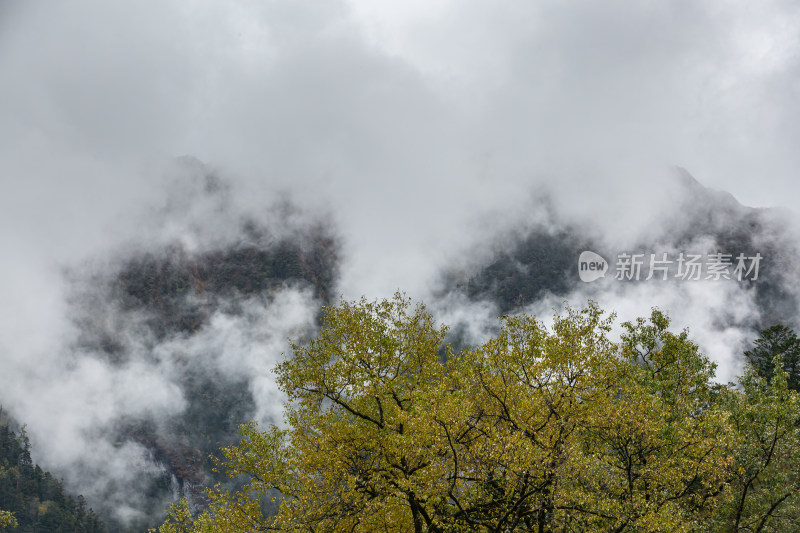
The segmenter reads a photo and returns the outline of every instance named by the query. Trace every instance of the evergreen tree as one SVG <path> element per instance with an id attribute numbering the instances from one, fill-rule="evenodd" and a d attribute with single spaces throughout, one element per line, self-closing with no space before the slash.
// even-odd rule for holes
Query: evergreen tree
<path id="1" fill-rule="evenodd" d="M 759 375 L 767 380 L 771 380 L 773 376 L 773 360 L 776 355 L 780 355 L 784 371 L 788 374 L 787 384 L 789 388 L 796 391 L 800 390 L 800 341 L 793 330 L 785 325 L 777 324 L 761 331 L 761 337 L 755 340 L 753 348 L 744 352 L 748 361 Z"/>
<path id="2" fill-rule="evenodd" d="M 4 419 L 0 409 L 0 510 L 0 532 L 11 531 L 18 533 L 105 533 L 105 527 L 92 510 L 87 508 L 85 500 L 81 495 L 76 499 L 66 495 L 62 483 L 33 462 L 31 455 L 30 442 L 23 426 L 18 434 L 12 430 L 9 422 Z"/>

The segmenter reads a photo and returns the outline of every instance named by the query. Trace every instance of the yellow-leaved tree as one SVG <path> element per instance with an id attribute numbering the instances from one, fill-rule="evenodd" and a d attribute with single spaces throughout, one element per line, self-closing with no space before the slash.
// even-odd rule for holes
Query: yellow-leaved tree
<path id="1" fill-rule="evenodd" d="M 7 511 L 0 510 L 0 529 L 7 528 L 15 528 L 18 524 L 13 514 Z"/>
<path id="2" fill-rule="evenodd" d="M 683 333 L 669 332 L 669 319 L 656 309 L 649 318 L 624 324 L 620 341 L 608 338 L 614 321 L 594 304 L 555 317 L 551 328 L 528 316 L 503 317 L 499 334 L 483 345 L 455 353 L 443 344 L 447 328 L 437 327 L 430 313 L 398 294 L 393 300 L 353 302 L 327 309 L 320 336 L 305 345 L 294 345 L 294 355 L 277 367 L 277 382 L 289 398 L 285 407 L 286 429 L 244 425 L 240 444 L 223 449 L 224 465 L 231 477 L 245 478 L 246 484 L 233 492 L 218 486 L 209 491 L 210 507 L 194 517 L 186 501 L 175 504 L 159 533 L 279 531 L 304 532 L 623 532 L 778 531 L 798 515 L 797 439 L 800 404 L 779 373 L 769 384 L 748 373 L 741 390 L 713 384 L 714 366 Z"/>

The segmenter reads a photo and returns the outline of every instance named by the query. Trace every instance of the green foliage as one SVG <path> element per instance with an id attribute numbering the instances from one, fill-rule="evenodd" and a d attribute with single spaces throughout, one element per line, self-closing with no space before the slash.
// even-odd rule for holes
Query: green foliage
<path id="1" fill-rule="evenodd" d="M 773 378 L 773 360 L 776 355 L 781 355 L 782 368 L 788 373 L 788 387 L 795 391 L 800 390 L 800 341 L 793 330 L 783 325 L 777 324 L 761 331 L 761 337 L 755 340 L 753 348 L 744 352 L 748 361 L 756 371 L 758 375 L 768 380 Z"/>
<path id="2" fill-rule="evenodd" d="M 430 313 L 399 295 L 391 301 L 346 303 L 327 310 L 321 335 L 306 345 L 294 345 L 295 356 L 277 367 L 278 383 L 287 394 L 286 429 L 243 426 L 241 443 L 223 449 L 227 474 L 248 480 L 240 490 L 228 491 L 219 486 L 209 492 L 210 508 L 193 518 L 186 501 L 175 505 L 159 533 L 276 531 L 517 532 L 615 532 L 788 531 L 798 519 L 798 427 L 800 400 L 779 371 L 769 383 L 750 371 L 743 377 L 742 390 L 712 385 L 714 366 L 683 333 L 670 332 L 668 318 L 660 311 L 624 325 L 620 342 L 609 339 L 614 317 L 605 315 L 595 304 L 555 317 L 551 328 L 528 316 L 503 317 L 500 334 L 481 346 L 441 359 L 440 350 L 447 328 L 436 326 Z"/>
<path id="3" fill-rule="evenodd" d="M 0 511 L 0 532 L 14 528 L 15 533 L 50 532 L 103 533 L 106 529 L 92 509 L 87 509 L 85 499 L 81 496 L 74 498 L 66 494 L 62 483 L 33 463 L 30 454 L 30 445 L 24 429 L 17 435 L 0 415 L 0 508 L 7 511 Z"/>
<path id="4" fill-rule="evenodd" d="M 720 526 L 732 531 L 782 532 L 795 530 L 800 520 L 800 474 L 797 467 L 800 456 L 800 434 L 798 427 L 800 408 L 800 396 L 788 388 L 787 374 L 781 371 L 780 355 L 773 360 L 773 378 L 768 382 L 749 367 L 741 380 L 743 392 L 726 391 L 722 398 L 735 437 L 730 446 L 733 461 L 727 481 L 729 490 L 725 493 L 724 519 Z"/>

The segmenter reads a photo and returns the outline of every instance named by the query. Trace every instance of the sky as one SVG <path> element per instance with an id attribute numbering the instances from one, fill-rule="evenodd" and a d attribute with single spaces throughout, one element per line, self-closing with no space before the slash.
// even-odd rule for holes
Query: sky
<path id="1" fill-rule="evenodd" d="M 120 216 L 156 196 L 166 160 L 186 153 L 223 170 L 257 191 L 255 201 L 277 189 L 290 190 L 315 206 L 333 204 L 339 223 L 368 249 L 387 248 L 385 268 L 407 257 L 424 279 L 423 262 L 477 213 L 504 210 L 535 183 L 556 183 L 582 210 L 586 197 L 628 203 L 624 191 L 632 181 L 648 191 L 658 187 L 657 181 L 637 169 L 681 165 L 709 187 L 727 190 L 746 205 L 791 207 L 800 153 L 797 149 L 800 17 L 794 2 L 590 2 L 366 1 L 180 1 L 121 3 L 86 0 L 53 4 L 9 0 L 0 7 L 0 87 L 3 237 L 21 254 L 57 259 L 84 253 L 108 240 Z M 440 235 L 425 235 L 431 225 L 442 228 Z"/>
<path id="2" fill-rule="evenodd" d="M 8 390 L 50 390 L 58 375 L 57 355 L 70 335 L 67 270 L 91 269 L 132 242 L 158 241 L 171 231 L 182 232 L 194 214 L 181 214 L 173 226 L 153 222 L 153 213 L 184 195 L 179 156 L 194 157 L 230 182 L 235 210 L 257 214 L 287 196 L 314 216 L 329 217 L 343 241 L 340 293 L 346 298 L 386 296 L 399 289 L 425 299 L 438 272 L 459 263 L 473 241 L 490 238 L 494 230 L 536 221 L 531 202 L 547 189 L 563 215 L 625 240 L 641 233 L 675 197 L 666 169 L 682 166 L 707 187 L 727 191 L 746 206 L 780 206 L 797 213 L 800 123 L 800 5 L 791 1 L 610 1 L 345 0 L 143 0 L 138 2 L 2 0 L 0 12 L 0 292 L 0 399 L 26 417 L 41 441 L 64 436 L 41 428 L 54 421 L 39 406 L 22 401 Z M 697 334 L 718 360 L 726 361 L 746 333 L 734 328 L 720 349 L 709 308 L 747 307 L 740 294 L 691 294 L 700 287 L 660 296 L 643 288 L 608 299 L 617 309 L 640 313 L 655 303 L 676 308 L 683 323 L 695 322 Z M 76 395 L 84 372 L 97 382 L 106 370 L 86 367 L 57 390 Z M 167 383 L 143 410 L 168 404 L 172 394 Z M 685 298 L 697 298 L 709 306 L 679 311 Z M 199 225 L 216 232 L 227 222 L 213 219 Z M 97 409 L 89 399 L 75 408 Z"/>

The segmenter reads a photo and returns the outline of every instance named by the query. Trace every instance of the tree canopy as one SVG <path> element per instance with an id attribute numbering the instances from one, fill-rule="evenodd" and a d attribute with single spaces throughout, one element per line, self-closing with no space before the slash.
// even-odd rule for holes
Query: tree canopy
<path id="1" fill-rule="evenodd" d="M 0 510 L 0 528 L 16 528 L 18 524 L 12 512 L 4 511 Z"/>
<path id="2" fill-rule="evenodd" d="M 794 390 L 800 390 L 800 340 L 792 329 L 782 324 L 776 324 L 761 331 L 759 338 L 754 341 L 752 348 L 744 352 L 748 361 L 759 374 L 767 379 L 771 379 L 773 374 L 773 358 L 777 355 L 781 355 L 782 367 L 787 373 L 789 387 Z"/>
<path id="3" fill-rule="evenodd" d="M 210 508 L 194 517 L 186 500 L 175 505 L 159 533 L 273 531 L 312 532 L 609 532 L 788 531 L 799 517 L 797 460 L 800 401 L 780 368 L 768 382 L 750 368 L 737 388 L 713 384 L 714 366 L 684 332 L 670 332 L 668 318 L 657 309 L 648 317 L 623 324 L 619 341 L 610 338 L 615 318 L 593 304 L 555 316 L 551 327 L 530 316 L 502 317 L 500 334 L 482 345 L 457 352 L 442 346 L 446 332 L 425 308 L 398 294 L 393 300 L 348 302 L 327 310 L 320 336 L 306 344 L 293 346 L 295 355 L 276 367 L 277 381 L 287 396 L 284 427 L 261 429 L 254 423 L 243 426 L 241 443 L 223 449 L 223 465 L 230 476 L 244 480 L 239 490 L 229 491 L 220 486 L 209 491 Z"/>

